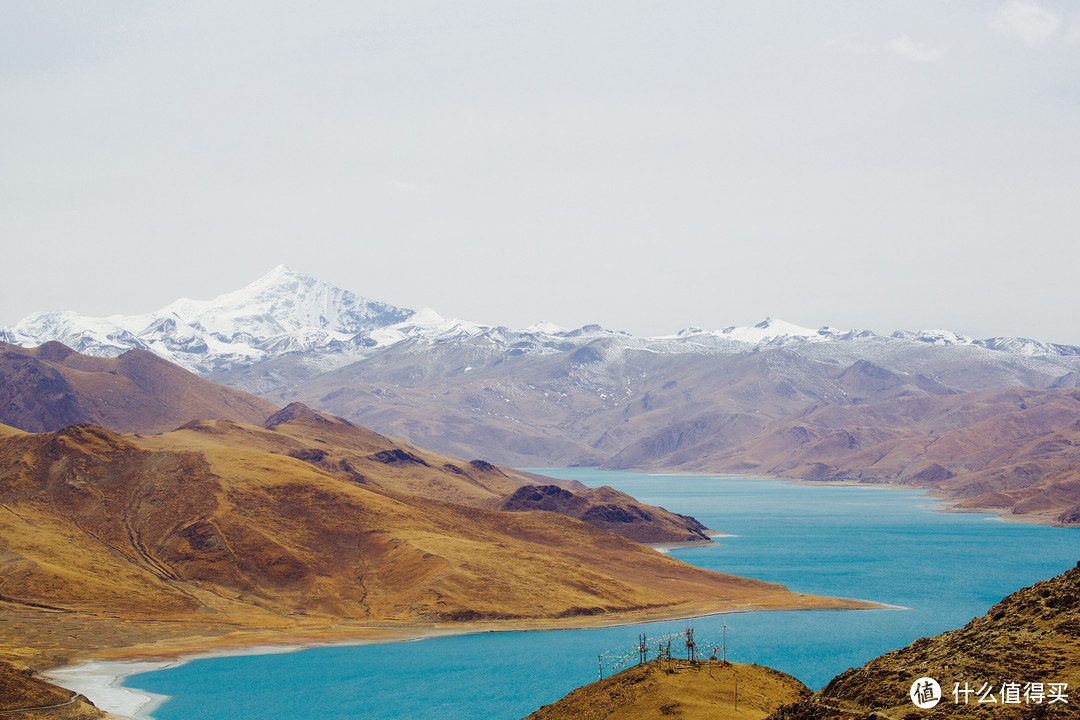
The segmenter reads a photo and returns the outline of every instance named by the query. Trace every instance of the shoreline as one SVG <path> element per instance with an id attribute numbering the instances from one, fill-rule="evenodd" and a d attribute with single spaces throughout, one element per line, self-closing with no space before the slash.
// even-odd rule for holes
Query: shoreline
<path id="1" fill-rule="evenodd" d="M 136 690 L 122 686 L 123 680 L 131 675 L 174 667 L 184 664 L 185 660 L 161 661 L 139 660 L 87 660 L 40 673 L 40 677 L 59 686 L 83 695 L 100 710 L 127 720 L 153 720 L 150 714 L 170 697 L 143 690 Z"/>
<path id="2" fill-rule="evenodd" d="M 615 617 L 578 622 L 538 620 L 509 623 L 478 623 L 455 627 L 430 627 L 416 626 L 360 628 L 327 632 L 325 639 L 316 639 L 320 633 L 300 632 L 290 635 L 286 631 L 276 638 L 279 642 L 268 643 L 258 637 L 218 638 L 223 645 L 214 649 L 214 641 L 203 637 L 201 643 L 179 643 L 171 648 L 138 646 L 99 651 L 68 664 L 39 673 L 42 678 L 85 696 L 100 710 L 122 720 L 154 720 L 153 712 L 171 697 L 122 685 L 127 678 L 138 674 L 179 667 L 195 660 L 223 657 L 292 653 L 320 647 L 358 646 L 398 642 L 411 642 L 440 637 L 497 632 L 512 632 L 625 627 L 656 622 L 669 622 L 731 614 L 763 612 L 884 610 L 908 609 L 887 604 L 849 598 L 834 598 L 851 603 L 851 607 L 819 607 L 803 605 L 775 606 L 744 606 L 695 612 L 693 607 L 667 612 L 641 611 L 641 617 Z"/>
<path id="3" fill-rule="evenodd" d="M 1076 525 L 1067 524 L 1057 521 L 1052 514 L 1046 515 L 1035 513 L 1016 513 L 1007 508 L 993 507 L 966 507 L 961 504 L 965 499 L 951 496 L 946 492 L 932 486 L 903 483 L 892 480 L 846 478 L 831 480 L 796 478 L 759 473 L 721 470 L 717 471 L 671 471 L 640 469 L 607 469 L 599 466 L 592 469 L 604 472 L 620 472 L 639 473 L 654 477 L 734 477 L 745 479 L 773 480 L 797 485 L 818 486 L 854 486 L 872 488 L 920 490 L 942 505 L 930 505 L 934 512 L 955 513 L 988 514 L 1003 522 L 1038 525 L 1064 529 L 1076 529 Z M 561 469 L 553 467 L 530 469 L 533 473 L 542 475 L 544 470 Z"/>
<path id="4" fill-rule="evenodd" d="M 660 543 L 643 543 L 652 549 L 664 554 L 669 554 L 669 550 L 714 547 L 721 545 L 716 540 L 722 538 L 733 538 L 739 536 L 724 532 L 708 531 L 704 533 L 709 539 L 708 541 L 692 541 Z"/>
<path id="5" fill-rule="evenodd" d="M 286 654 L 320 647 L 357 646 L 390 642 L 408 642 L 458 634 L 468 634 L 469 630 L 459 633 L 434 629 L 425 632 L 403 630 L 399 633 L 390 633 L 402 637 L 389 637 L 379 634 L 367 639 L 360 636 L 347 640 L 321 642 L 301 639 L 304 635 L 296 635 L 297 642 L 289 644 L 287 636 L 282 638 L 283 644 L 254 644 L 212 649 L 187 649 L 177 648 L 167 657 L 147 658 L 136 648 L 130 648 L 131 656 L 125 657 L 125 649 L 110 651 L 120 656 L 116 658 L 92 657 L 39 673 L 40 677 L 87 697 L 98 709 L 125 720 L 153 720 L 152 712 L 172 697 L 124 686 L 123 682 L 129 677 L 139 674 L 180 667 L 195 660 L 254 655 Z"/>

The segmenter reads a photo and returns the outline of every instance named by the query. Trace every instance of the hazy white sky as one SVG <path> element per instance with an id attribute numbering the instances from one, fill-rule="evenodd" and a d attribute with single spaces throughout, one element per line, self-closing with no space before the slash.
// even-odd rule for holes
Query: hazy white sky
<path id="1" fill-rule="evenodd" d="M 281 262 L 371 298 L 473 320 L 519 327 L 544 319 L 570 327 L 592 322 L 640 334 L 750 324 L 769 314 L 803 325 L 891 330 L 945 327 L 973 336 L 1016 335 L 1080 344 L 1080 6 L 1064 0 L 989 2 L 920 0 L 708 1 L 575 0 L 266 2 L 0 1 L 0 237 L 3 241 L 0 326 L 36 310 L 71 309 L 94 315 L 150 311 L 182 296 L 204 299 L 242 286 Z"/>

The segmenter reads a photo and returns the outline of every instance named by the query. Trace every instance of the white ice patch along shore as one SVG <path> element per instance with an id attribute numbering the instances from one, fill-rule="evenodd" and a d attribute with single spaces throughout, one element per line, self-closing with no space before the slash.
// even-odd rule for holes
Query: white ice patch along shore
<path id="1" fill-rule="evenodd" d="M 137 674 L 178 667 L 194 660 L 221 657 L 291 653 L 318 647 L 368 645 L 388 642 L 420 640 L 469 633 L 461 630 L 431 629 L 415 629 L 395 633 L 391 636 L 358 637 L 340 641 L 322 642 L 302 642 L 284 645 L 259 645 L 197 652 L 172 659 L 146 660 L 89 660 L 41 673 L 42 677 L 60 686 L 81 694 L 90 700 L 98 709 L 129 720 L 155 720 L 152 713 L 171 697 L 123 686 L 124 679 Z"/>
<path id="2" fill-rule="evenodd" d="M 82 662 L 41 673 L 43 677 L 58 685 L 83 695 L 101 710 L 131 720 L 154 720 L 152 713 L 170 697 L 143 690 L 125 687 L 121 684 L 127 677 L 143 673 L 177 667 L 192 660 L 208 658 L 241 655 L 259 655 L 294 652 L 320 644 L 260 646 L 197 653 L 171 660 L 94 660 Z M 353 642 L 340 644 L 364 644 Z"/>
<path id="3" fill-rule="evenodd" d="M 102 711 L 134 720 L 152 720 L 152 712 L 169 697 L 140 690 L 131 689 L 121 686 L 123 679 L 131 675 L 173 667 L 182 664 L 181 660 L 163 661 L 146 661 L 125 660 L 121 661 L 89 661 L 56 669 L 42 674 L 49 681 L 83 695 Z"/>
<path id="4" fill-rule="evenodd" d="M 706 547 L 714 547 L 718 545 L 716 538 L 733 538 L 739 536 L 728 533 L 709 531 L 705 533 L 710 540 L 709 542 L 694 541 L 688 542 L 677 542 L 649 544 L 648 547 L 663 554 L 669 554 L 672 549 L 688 549 Z"/>

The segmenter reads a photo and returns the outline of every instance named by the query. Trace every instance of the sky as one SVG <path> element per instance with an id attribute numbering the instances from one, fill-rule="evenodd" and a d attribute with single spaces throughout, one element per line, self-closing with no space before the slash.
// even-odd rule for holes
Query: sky
<path id="1" fill-rule="evenodd" d="M 655 2 L 638 0 L 415 0 L 327 2 L 0 0 L 0 240 L 3 244 L 0 327 L 35 311 L 67 309 L 94 316 L 151 312 L 180 297 L 205 299 L 242 287 L 281 263 L 373 299 L 479 322 L 521 327 L 543 320 L 572 328 L 591 322 L 641 335 L 752 324 L 769 315 L 805 326 L 890 331 L 947 328 L 973 337 L 1018 336 L 1080 345 L 1078 270 L 1080 266 L 1080 5 L 1061 1 L 804 0 Z"/>

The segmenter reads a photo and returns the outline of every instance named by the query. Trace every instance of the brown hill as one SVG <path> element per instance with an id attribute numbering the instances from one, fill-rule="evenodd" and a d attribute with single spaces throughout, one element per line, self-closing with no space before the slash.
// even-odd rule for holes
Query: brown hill
<path id="1" fill-rule="evenodd" d="M 159 432 L 175 428 L 195 418 L 215 418 L 264 425 L 272 434 L 239 429 L 237 425 L 195 421 L 184 428 L 238 448 L 255 445 L 267 451 L 290 455 L 350 481 L 365 482 L 364 468 L 378 468 L 366 475 L 380 477 L 377 486 L 419 496 L 479 507 L 496 507 L 524 484 L 558 485 L 571 492 L 586 491 L 584 486 L 497 467 L 480 459 L 465 464 L 458 459 L 429 453 L 295 402 L 280 410 L 255 397 L 204 380 L 149 353 L 135 350 L 113 359 L 84 356 L 54 341 L 32 349 L 0 344 L 0 394 L 0 412 L 11 426 L 30 431 L 52 430 L 86 421 L 119 431 Z M 644 510 L 631 497 L 619 494 L 594 500 L 581 497 L 576 504 L 586 506 L 573 516 L 633 539 L 651 542 L 677 542 L 707 538 L 687 531 L 685 520 L 660 508 Z"/>
<path id="2" fill-rule="evenodd" d="M 465 464 L 456 458 L 429 453 L 295 402 L 280 410 L 251 395 L 206 381 L 149 353 L 134 349 L 117 358 L 99 358 L 79 354 L 57 342 L 30 349 L 0 343 L 0 422 L 31 432 L 56 430 L 69 425 L 87 422 L 121 432 L 159 433 L 189 423 L 184 429 L 216 438 L 217 442 L 243 448 L 253 443 L 267 451 L 290 455 L 345 479 L 364 482 L 364 468 L 377 468 L 378 486 L 418 496 L 480 507 L 496 507 L 524 484 L 558 485 L 573 493 L 587 490 L 581 483 L 566 482 L 496 466 L 479 459 Z M 586 510 L 574 516 L 636 540 L 671 543 L 706 538 L 686 532 L 684 519 L 659 508 L 643 512 L 633 498 L 623 496 L 584 501 Z M 216 427 L 210 420 L 218 419 L 264 426 L 274 432 L 261 434 L 226 423 Z"/>
<path id="3" fill-rule="evenodd" d="M 17 720 L 96 720 L 115 717 L 99 710 L 83 696 L 64 689 L 43 680 L 30 671 L 16 668 L 8 663 L 0 661 L 0 716 Z"/>
<path id="4" fill-rule="evenodd" d="M 138 442 L 146 448 L 201 450 L 218 444 L 285 455 L 301 460 L 343 480 L 405 494 L 479 508 L 518 511 L 544 510 L 572 517 L 639 542 L 666 543 L 708 541 L 704 527 L 695 520 L 655 507 L 642 505 L 628 495 L 606 488 L 589 489 L 575 481 L 562 481 L 495 465 L 482 460 L 464 461 L 417 448 L 294 402 L 269 418 L 261 428 L 225 421 L 195 421 L 162 436 L 141 438 Z M 522 487 L 557 487 L 566 502 L 534 507 L 521 500 Z"/>
<path id="5" fill-rule="evenodd" d="M 747 441 L 680 464 L 681 469 L 739 470 L 795 478 L 830 480 L 890 481 L 933 488 L 965 509 L 986 509 L 1063 525 L 1080 524 L 1080 393 L 1077 389 L 1037 390 L 1015 388 L 944 396 L 904 397 L 863 405 L 818 404 L 781 421 L 773 423 Z"/>
<path id="6" fill-rule="evenodd" d="M 764 666 L 682 660 L 653 660 L 573 691 L 555 703 L 542 707 L 528 716 L 525 720 L 554 720 L 568 718 L 579 720 L 651 720 L 667 716 L 696 720 L 752 720 L 765 717 L 781 706 L 805 699 L 812 693 L 805 685 L 793 677 Z"/>
<path id="7" fill-rule="evenodd" d="M 297 400 L 431 449 L 460 456 L 474 456 L 482 450 L 496 463 L 523 466 L 603 465 L 631 468 L 676 464 L 747 440 L 768 424 L 817 404 L 863 404 L 901 397 L 924 397 L 1021 386 L 1039 389 L 1076 385 L 1075 361 L 1060 358 L 1020 356 L 973 347 L 942 347 L 890 338 L 853 336 L 843 342 L 805 343 L 718 354 L 688 351 L 694 344 L 675 343 L 662 351 L 626 339 L 602 338 L 583 346 L 570 341 L 565 348 L 548 347 L 545 352 L 500 351 L 482 338 L 431 344 L 406 340 L 353 364 L 319 375 L 290 373 L 283 365 L 298 362 L 286 358 L 213 376 L 217 382 L 261 391 L 266 399 L 279 403 Z M 269 375 L 283 380 L 271 391 L 262 380 Z"/>
<path id="8" fill-rule="evenodd" d="M 417 624 L 486 620 L 561 622 L 603 614 L 668 615 L 736 607 L 849 607 L 867 604 L 792 594 L 778 585 L 702 571 L 575 519 L 544 512 L 507 513 L 432 500 L 390 490 L 392 471 L 364 470 L 366 482 L 343 479 L 296 458 L 257 448 L 271 431 L 221 422 L 208 426 L 220 434 L 190 428 L 154 438 L 124 437 L 91 425 L 74 426 L 52 433 L 30 434 L 7 428 L 0 430 L 0 561 L 5 569 L 0 578 L 0 642 L 12 654 L 38 659 L 184 633 L 216 636 L 235 631 L 329 629 L 339 622 Z M 234 440 L 239 431 L 258 440 L 243 448 Z"/>
<path id="9" fill-rule="evenodd" d="M 969 509 L 989 509 L 1037 522 L 1071 524 L 1080 521 L 1080 457 L 1071 424 L 1080 414 L 1074 376 L 1045 358 L 1014 357 L 980 348 L 935 348 L 922 343 L 890 344 L 890 339 L 852 339 L 850 345 L 810 344 L 729 355 L 668 354 L 625 347 L 610 339 L 558 353 L 487 358 L 484 347 L 447 349 L 402 343 L 360 362 L 266 395 L 273 400 L 300 400 L 439 451 L 468 455 L 481 446 L 493 461 L 523 465 L 591 465 L 617 469 L 763 473 L 795 478 L 888 480 L 935 488 Z"/>
<path id="10" fill-rule="evenodd" d="M 921 638 L 907 647 L 876 658 L 860 668 L 848 670 L 837 677 L 805 703 L 776 713 L 772 720 L 814 720 L 827 717 L 938 718 L 994 717 L 999 718 L 1079 718 L 1080 710 L 1076 689 L 1080 687 L 1080 562 L 1077 567 L 1057 577 L 1020 590 L 997 603 L 984 617 L 974 619 L 962 628 L 931 638 Z M 944 694 L 937 707 L 921 711 L 912 702 L 908 694 L 914 681 L 924 677 L 935 678 Z M 1066 702 L 1051 702 L 1052 684 L 1065 684 Z M 1006 704 L 1002 693 L 1005 685 L 1016 683 L 1017 701 Z M 1041 684 L 1041 703 L 1029 684 Z M 990 693 L 981 695 L 987 702 L 978 703 L 984 684 Z M 964 688 L 976 691 L 965 695 Z M 1029 685 L 1026 698 L 1023 686 Z"/>
<path id="11" fill-rule="evenodd" d="M 57 342 L 48 342 L 36 348 L 25 348 L 0 342 L 0 423 L 31 432 L 53 431 L 77 423 L 92 423 L 119 432 L 163 432 L 197 418 L 228 419 L 259 424 L 277 409 L 271 404 L 252 395 L 207 381 L 146 351 L 133 350 L 113 359 L 82 355 Z"/>
<path id="12" fill-rule="evenodd" d="M 574 492 L 555 485 L 525 485 L 506 497 L 495 507 L 500 510 L 518 512 L 536 510 L 555 512 L 572 517 L 642 543 L 667 543 L 708 542 L 707 528 L 692 517 L 679 515 L 658 507 L 641 504 L 630 496 L 606 486 Z"/>

